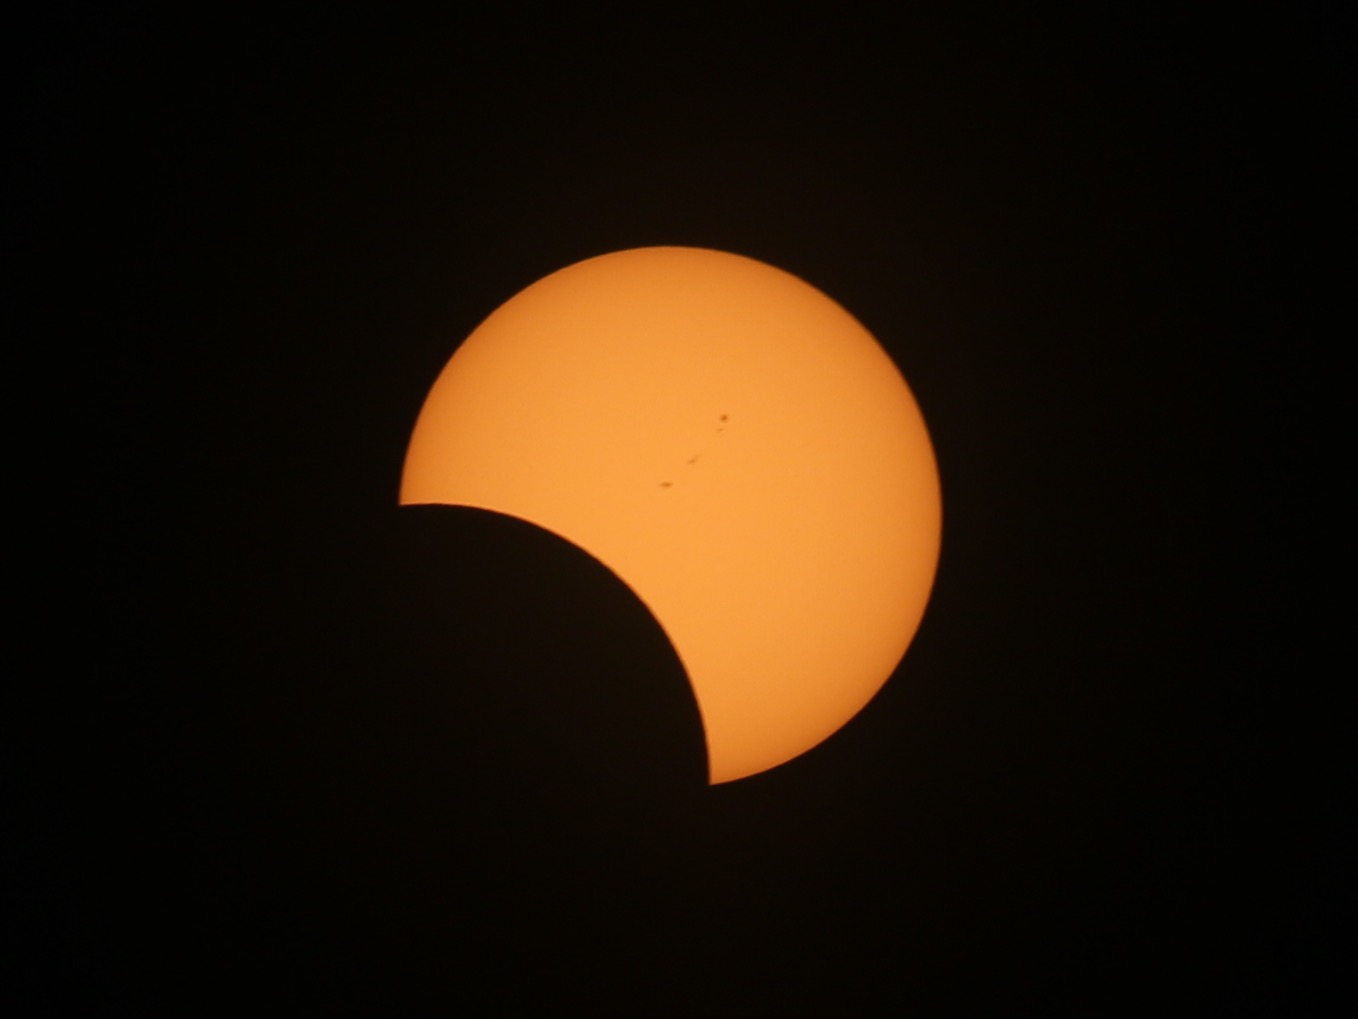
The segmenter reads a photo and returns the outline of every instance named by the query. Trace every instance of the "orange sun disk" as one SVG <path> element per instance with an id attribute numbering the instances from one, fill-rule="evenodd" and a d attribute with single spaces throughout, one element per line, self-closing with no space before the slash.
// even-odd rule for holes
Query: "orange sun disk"
<path id="1" fill-rule="evenodd" d="M 711 782 L 726 782 L 776 766 L 821 742 L 861 709 L 894 671 L 920 623 L 935 574 L 940 545 L 941 501 L 934 455 L 919 408 L 895 365 L 867 331 L 829 297 L 785 272 L 740 256 L 703 249 L 666 247 L 629 250 L 589 259 L 539 280 L 494 312 L 458 349 L 430 391 L 410 441 L 399 501 L 477 507 L 521 518 L 574 543 L 605 564 L 641 598 L 669 636 L 693 687 L 706 734 Z"/>

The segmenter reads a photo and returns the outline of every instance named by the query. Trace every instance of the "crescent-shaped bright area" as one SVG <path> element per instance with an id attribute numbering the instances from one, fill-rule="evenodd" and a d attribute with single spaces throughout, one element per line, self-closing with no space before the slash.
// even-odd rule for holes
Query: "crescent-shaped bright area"
<path id="1" fill-rule="evenodd" d="M 703 720 L 713 783 L 735 780 L 780 764 L 825 739 L 863 707 L 896 668 L 921 620 L 938 560 L 941 513 L 936 463 L 919 408 L 892 361 L 861 325 L 828 297 L 787 273 L 741 256 L 692 248 L 644 248 L 589 259 L 541 279 L 498 309 L 457 350 L 429 393 L 410 442 L 400 494 L 402 504 L 439 503 L 478 507 L 522 518 L 579 545 L 614 571 L 656 615 L 687 671 Z"/>

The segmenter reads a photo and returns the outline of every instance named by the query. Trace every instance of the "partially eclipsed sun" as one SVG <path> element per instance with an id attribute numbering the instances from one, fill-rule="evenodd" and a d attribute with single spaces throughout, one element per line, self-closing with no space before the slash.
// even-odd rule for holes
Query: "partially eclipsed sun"
<path id="1" fill-rule="evenodd" d="M 672 642 L 690 680 L 704 725 L 712 783 L 731 781 L 775 766 L 822 742 L 862 708 L 896 668 L 921 621 L 940 553 L 941 503 L 934 455 L 919 408 L 892 360 L 858 322 L 824 294 L 787 273 L 744 257 L 703 249 L 660 247 L 617 252 L 572 265 L 533 284 L 495 311 L 457 350 L 427 396 L 407 453 L 399 501 L 476 507 L 521 518 L 576 544 L 607 566 L 648 606 Z"/>

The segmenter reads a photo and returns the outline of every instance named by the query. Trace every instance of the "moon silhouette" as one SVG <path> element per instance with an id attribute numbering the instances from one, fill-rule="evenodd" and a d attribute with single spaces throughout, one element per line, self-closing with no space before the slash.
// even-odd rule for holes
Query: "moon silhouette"
<path id="1" fill-rule="evenodd" d="M 855 715 L 895 671 L 922 619 L 940 554 L 941 502 L 935 458 L 921 412 L 897 367 L 865 328 L 833 300 L 790 274 L 743 256 L 703 249 L 657 246 L 602 255 L 562 269 L 529 286 L 490 315 L 454 353 L 424 403 L 409 444 L 400 491 L 400 503 L 464 505 L 522 518 L 582 548 L 611 569 L 649 608 L 671 641 L 691 683 L 706 735 L 711 783 L 730 781 L 774 767 L 818 744 Z"/>

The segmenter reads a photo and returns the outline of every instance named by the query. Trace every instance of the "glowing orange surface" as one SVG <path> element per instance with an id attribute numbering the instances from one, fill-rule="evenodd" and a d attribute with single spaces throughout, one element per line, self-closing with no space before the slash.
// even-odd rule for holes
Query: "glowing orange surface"
<path id="1" fill-rule="evenodd" d="M 697 248 L 645 248 L 605 255 L 560 270 L 524 290 L 492 314 L 455 353 L 426 399 L 410 443 L 401 488 L 401 504 L 440 503 L 483 508 L 522 518 L 575 543 L 609 567 L 646 603 L 670 638 L 692 684 L 704 724 L 712 782 L 733 780 L 778 765 L 824 740 L 863 707 L 895 669 L 920 623 L 939 555 L 941 508 L 936 464 L 920 410 L 893 363 L 861 325 L 825 295 L 787 273 L 743 257 Z"/>

